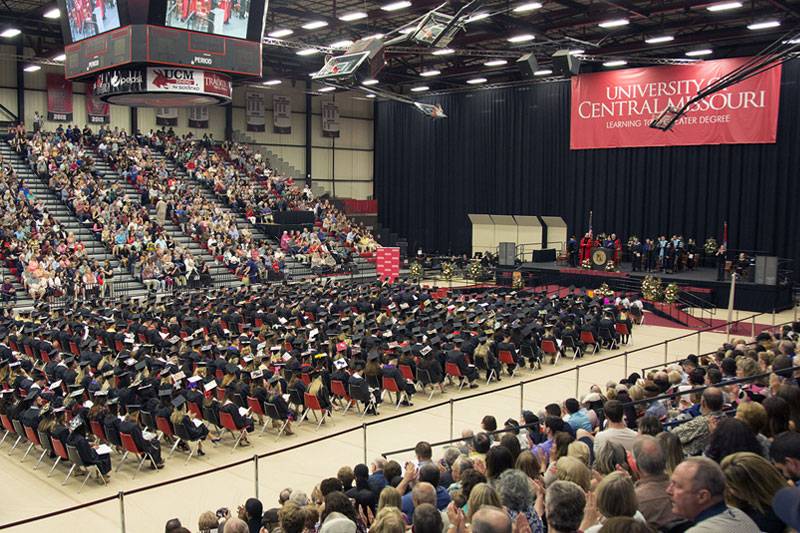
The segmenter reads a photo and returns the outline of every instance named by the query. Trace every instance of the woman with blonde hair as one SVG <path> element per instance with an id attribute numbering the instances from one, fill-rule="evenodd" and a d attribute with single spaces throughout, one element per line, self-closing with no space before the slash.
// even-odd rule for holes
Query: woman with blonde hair
<path id="1" fill-rule="evenodd" d="M 370 533 L 404 533 L 405 529 L 405 523 L 402 514 L 398 508 L 394 507 L 383 507 L 377 514 L 369 529 Z"/>
<path id="2" fill-rule="evenodd" d="M 479 510 L 483 506 L 493 506 L 498 508 L 502 508 L 502 504 L 496 490 L 486 483 L 479 483 L 474 487 L 470 493 L 467 505 L 468 509 L 467 521 L 470 522 L 475 512 Z"/>
<path id="3" fill-rule="evenodd" d="M 628 475 L 621 472 L 613 472 L 602 479 L 595 489 L 593 496 L 589 497 L 582 529 L 585 533 L 598 533 L 606 520 L 615 517 L 631 517 L 643 523 L 647 522 L 638 509 L 638 503 L 633 483 Z"/>
<path id="4" fill-rule="evenodd" d="M 590 466 L 591 453 L 589 447 L 585 442 L 579 441 L 572 441 L 568 447 L 567 456 L 577 458 L 587 466 Z"/>
<path id="5" fill-rule="evenodd" d="M 402 496 L 396 488 L 388 486 L 381 491 L 377 508 L 379 511 L 385 507 L 392 507 L 400 509 L 402 506 Z"/>
<path id="6" fill-rule="evenodd" d="M 201 514 L 198 519 L 198 528 L 201 533 L 217 533 L 219 528 L 219 523 L 218 519 L 214 513 L 210 511 L 206 511 Z"/>
<path id="7" fill-rule="evenodd" d="M 749 452 L 737 452 L 729 455 L 722 460 L 721 466 L 726 482 L 725 498 L 728 504 L 738 508 L 745 513 L 758 525 L 760 530 L 769 533 L 783 533 L 785 526 L 772 509 L 772 501 L 776 492 L 787 485 L 779 471 L 769 461 L 757 454 Z"/>
<path id="8" fill-rule="evenodd" d="M 679 437 L 674 433 L 668 431 L 664 431 L 655 436 L 664 452 L 666 459 L 666 473 L 670 476 L 677 466 L 679 464 L 683 461 L 685 457 Z"/>
<path id="9" fill-rule="evenodd" d="M 622 468 L 624 471 L 629 472 L 629 467 L 627 461 L 627 453 L 625 449 L 620 443 L 613 441 L 609 441 L 600 451 L 595 458 L 593 469 L 604 476 L 616 471 L 618 467 Z"/>
<path id="10" fill-rule="evenodd" d="M 555 480 L 570 481 L 576 484 L 585 491 L 589 491 L 591 484 L 591 479 L 592 475 L 590 469 L 577 458 L 567 456 L 559 459 L 556 464 L 555 475 Z M 551 484 L 545 479 L 547 485 Z"/>

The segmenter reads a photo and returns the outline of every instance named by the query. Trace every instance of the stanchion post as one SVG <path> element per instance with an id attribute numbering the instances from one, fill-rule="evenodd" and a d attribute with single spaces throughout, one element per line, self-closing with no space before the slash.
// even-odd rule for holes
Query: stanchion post
<path id="1" fill-rule="evenodd" d="M 581 366 L 577 365 L 575 368 L 576 372 L 575 394 L 576 399 L 579 395 L 579 388 L 580 374 L 580 370 Z"/>
<path id="2" fill-rule="evenodd" d="M 774 328 L 776 324 L 776 315 L 775 308 L 773 308 L 772 313 L 772 327 Z"/>
<path id="3" fill-rule="evenodd" d="M 363 445 L 363 463 L 367 465 L 367 427 L 366 423 L 362 423 Z"/>
<path id="4" fill-rule="evenodd" d="M 697 355 L 699 356 L 701 352 L 701 335 L 702 331 L 701 330 L 697 332 Z"/>
<path id="5" fill-rule="evenodd" d="M 254 496 L 257 500 L 259 497 L 259 462 L 258 464 L 259 459 L 258 454 L 253 454 L 254 478 Z"/>
<path id="6" fill-rule="evenodd" d="M 524 407 L 524 382 L 519 383 L 520 391 L 520 413 L 523 411 Z"/>
<path id="7" fill-rule="evenodd" d="M 452 440 L 454 437 L 454 402 L 453 398 L 450 398 L 449 402 L 450 416 L 450 439 Z"/>
<path id="8" fill-rule="evenodd" d="M 628 354 L 627 350 L 624 354 L 624 375 L 627 379 L 628 373 Z"/>
<path id="9" fill-rule="evenodd" d="M 668 361 L 668 342 L 670 341 L 665 341 L 664 346 L 664 364 L 666 365 Z"/>
<path id="10" fill-rule="evenodd" d="M 751 336 L 754 337 L 755 337 L 756 334 L 755 329 L 755 315 L 753 315 L 751 321 Z"/>
<path id="11" fill-rule="evenodd" d="M 124 492 L 119 490 L 118 496 L 120 507 L 120 521 L 121 533 L 126 533 L 125 515 L 124 496 Z"/>

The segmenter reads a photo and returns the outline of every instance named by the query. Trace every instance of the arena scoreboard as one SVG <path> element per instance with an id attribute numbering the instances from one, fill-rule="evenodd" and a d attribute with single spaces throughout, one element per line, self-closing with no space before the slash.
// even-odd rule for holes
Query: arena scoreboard
<path id="1" fill-rule="evenodd" d="M 262 36 L 267 4 L 266 0 L 59 0 L 60 9 L 68 15 L 62 18 L 62 31 L 66 45 L 65 77 L 72 80 L 91 81 L 99 74 L 110 69 L 147 66 L 184 67 L 222 73 L 238 78 L 260 78 L 262 74 Z"/>

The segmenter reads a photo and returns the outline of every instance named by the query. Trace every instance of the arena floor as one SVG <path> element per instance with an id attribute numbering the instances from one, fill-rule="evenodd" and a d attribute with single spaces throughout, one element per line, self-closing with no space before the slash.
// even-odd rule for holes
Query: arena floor
<path id="1" fill-rule="evenodd" d="M 252 446 L 231 451 L 233 440 L 228 436 L 216 447 L 206 446 L 207 455 L 184 466 L 186 455 L 178 450 L 160 473 L 145 467 L 133 480 L 134 463 L 129 459 L 119 472 L 112 472 L 110 485 L 105 487 L 90 479 L 81 493 L 77 493 L 81 480 L 70 479 L 66 486 L 60 485 L 67 472 L 60 465 L 50 478 L 45 477 L 52 463 L 31 470 L 38 456 L 19 463 L 23 453 L 18 448 L 9 458 L 7 442 L 0 449 L 0 486 L 4 487 L 3 505 L 0 509 L 0 529 L 19 532 L 71 529 L 79 524 L 83 533 L 104 533 L 120 531 L 120 505 L 117 499 L 72 512 L 9 528 L 10 523 L 99 499 L 196 474 L 266 453 L 307 444 L 258 460 L 259 495 L 266 508 L 276 505 L 279 490 L 289 487 L 309 492 L 322 478 L 334 475 L 340 466 L 364 461 L 364 434 L 360 417 L 349 411 L 345 416 L 336 411 L 333 420 L 317 431 L 309 423 L 295 428 L 296 435 L 275 442 L 274 432 L 261 437 L 252 436 Z M 450 439 L 450 410 L 449 399 L 453 398 L 453 431 L 456 438 L 464 428 L 477 428 L 483 415 L 494 414 L 501 425 L 508 417 L 519 417 L 520 391 L 524 393 L 523 406 L 535 411 L 554 401 L 560 402 L 576 393 L 576 371 L 562 372 L 577 365 L 573 360 L 561 360 L 556 367 L 546 364 L 543 370 L 524 370 L 515 378 L 504 378 L 502 382 L 459 393 L 451 386 L 428 402 L 427 395 L 416 394 L 413 407 L 397 410 L 384 402 L 379 417 L 367 417 L 367 457 L 370 462 L 381 453 L 411 447 L 420 439 L 433 442 Z M 161 530 L 166 520 L 176 517 L 193 530 L 200 512 L 226 507 L 233 510 L 255 493 L 254 462 L 213 473 L 124 496 L 126 532 L 148 532 Z M 664 345 L 639 351 L 635 350 L 692 333 L 686 330 L 645 324 L 634 330 L 633 343 L 618 351 L 605 351 L 578 361 L 582 363 L 598 362 L 579 371 L 579 395 L 585 394 L 591 384 L 621 379 L 626 374 L 624 351 L 629 351 L 627 373 L 665 362 Z M 671 361 L 697 350 L 697 336 L 671 341 L 666 354 Z M 703 353 L 716 349 L 726 338 L 726 333 L 702 333 L 700 346 Z M 758 317 L 757 323 L 770 325 L 771 315 Z M 411 457 L 410 453 L 391 456 L 401 462 Z M 488 390 L 498 391 L 472 399 L 465 398 Z M 776 316 L 777 323 L 793 317 L 788 313 Z M 319 438 L 348 430 L 355 430 L 324 439 Z M 521 386 L 515 385 L 535 378 L 536 382 Z M 115 468 L 120 456 L 112 456 Z M 439 406 L 417 412 L 434 404 Z"/>

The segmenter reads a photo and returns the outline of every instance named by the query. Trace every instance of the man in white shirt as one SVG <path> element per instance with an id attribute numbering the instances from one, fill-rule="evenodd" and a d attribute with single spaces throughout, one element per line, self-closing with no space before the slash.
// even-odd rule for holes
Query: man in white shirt
<path id="1" fill-rule="evenodd" d="M 637 436 L 637 432 L 628 428 L 623 421 L 623 404 L 616 400 L 609 400 L 604 407 L 604 412 L 606 419 L 606 428 L 597 434 L 594 441 L 594 446 L 595 454 L 599 455 L 604 446 L 609 442 L 616 442 L 623 446 L 627 451 L 631 451 L 635 440 Z"/>

